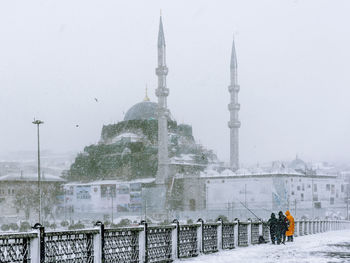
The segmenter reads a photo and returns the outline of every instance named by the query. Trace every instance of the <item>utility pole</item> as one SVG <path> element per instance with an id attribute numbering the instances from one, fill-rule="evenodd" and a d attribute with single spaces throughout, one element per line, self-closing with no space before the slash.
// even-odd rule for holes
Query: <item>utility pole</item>
<path id="1" fill-rule="evenodd" d="M 312 219 L 314 219 L 314 197 L 313 199 L 314 193 L 314 184 L 313 179 L 312 177 L 312 181 L 311 194 L 311 199 L 312 203 L 311 201 L 312 207 Z"/>
<path id="2" fill-rule="evenodd" d="M 230 204 L 228 200 L 227 205 L 227 218 L 229 221 L 230 209 Z"/>
<path id="3" fill-rule="evenodd" d="M 111 223 L 113 224 L 114 220 L 114 209 L 113 198 L 113 194 L 114 194 L 112 190 L 111 191 L 111 196 L 112 210 L 112 214 L 111 219 L 112 219 Z"/>
<path id="4" fill-rule="evenodd" d="M 40 124 L 43 124 L 44 122 L 40 120 L 35 120 L 34 118 L 33 124 L 37 125 L 37 146 L 38 150 L 37 154 L 38 158 L 38 191 L 39 207 L 38 218 L 40 225 L 41 223 L 41 180 L 40 163 L 40 143 L 39 128 Z"/>
<path id="5" fill-rule="evenodd" d="M 144 212 L 144 216 L 146 223 L 147 221 L 147 199 L 145 199 L 145 203 Z"/>
<path id="6" fill-rule="evenodd" d="M 347 209 L 346 207 L 347 211 L 347 217 L 346 217 L 348 221 L 349 219 L 349 191 L 350 185 L 348 182 L 347 187 L 347 201 L 346 199 L 347 203 L 346 201 Z"/>

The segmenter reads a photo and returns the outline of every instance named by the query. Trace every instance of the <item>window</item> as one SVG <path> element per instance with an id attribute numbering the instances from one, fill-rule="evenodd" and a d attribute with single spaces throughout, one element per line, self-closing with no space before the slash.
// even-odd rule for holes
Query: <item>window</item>
<path id="1" fill-rule="evenodd" d="M 313 195 L 313 201 L 318 201 L 318 195 Z"/>
<path id="2" fill-rule="evenodd" d="M 305 185 L 303 183 L 302 185 L 302 191 L 306 190 L 305 189 Z"/>
<path id="3" fill-rule="evenodd" d="M 190 199 L 189 202 L 190 207 L 190 211 L 195 211 L 196 205 L 196 203 L 194 199 Z"/>
<path id="4" fill-rule="evenodd" d="M 336 198 L 339 198 L 339 190 L 336 190 Z"/>
<path id="5" fill-rule="evenodd" d="M 314 192 L 317 192 L 317 184 L 314 184 L 313 186 Z"/>
<path id="6" fill-rule="evenodd" d="M 301 201 L 304 201 L 304 195 L 305 194 L 301 193 Z"/>
<path id="7" fill-rule="evenodd" d="M 341 192 L 343 193 L 345 188 L 343 184 L 341 186 Z"/>
<path id="8" fill-rule="evenodd" d="M 293 178 L 291 178 L 291 182 L 293 182 Z"/>
<path id="9" fill-rule="evenodd" d="M 299 182 L 301 182 L 301 179 L 299 179 Z"/>
<path id="10" fill-rule="evenodd" d="M 311 186 L 312 185 L 308 184 L 308 188 L 311 188 Z"/>
<path id="11" fill-rule="evenodd" d="M 292 190 L 291 195 L 294 195 L 294 191 L 293 192 Z"/>
<path id="12" fill-rule="evenodd" d="M 333 185 L 331 185 L 331 194 L 335 194 L 335 186 Z"/>
<path id="13" fill-rule="evenodd" d="M 9 188 L 8 190 L 8 194 L 9 196 L 11 192 Z"/>
<path id="14" fill-rule="evenodd" d="M 330 184 L 327 184 L 326 186 L 326 190 L 329 191 L 330 191 Z"/>
<path id="15" fill-rule="evenodd" d="M 321 208 L 321 202 L 315 202 L 314 204 L 314 208 Z"/>
<path id="16" fill-rule="evenodd" d="M 334 205 L 334 197 L 331 197 L 330 200 L 330 205 Z"/>
<path id="17" fill-rule="evenodd" d="M 297 186 L 297 190 L 300 191 L 300 186 Z"/>

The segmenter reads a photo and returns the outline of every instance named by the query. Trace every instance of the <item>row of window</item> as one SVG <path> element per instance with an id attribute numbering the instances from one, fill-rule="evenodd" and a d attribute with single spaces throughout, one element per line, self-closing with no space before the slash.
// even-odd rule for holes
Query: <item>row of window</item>
<path id="1" fill-rule="evenodd" d="M 331 184 L 326 184 L 326 191 L 331 191 L 331 194 L 335 194 L 336 190 L 335 192 L 335 185 Z M 305 186 L 303 183 L 300 187 L 300 185 L 297 186 L 297 191 L 305 191 Z M 318 186 L 319 185 L 315 184 L 313 186 L 313 192 L 317 192 L 318 190 Z M 341 190 L 342 194 L 344 192 L 346 187 L 344 186 L 346 185 L 341 185 Z M 306 186 L 309 188 L 311 188 L 311 185 L 309 184 Z M 293 189 L 293 184 L 291 185 L 292 187 Z M 338 192 L 337 190 L 337 194 L 338 196 Z"/>
<path id="2" fill-rule="evenodd" d="M 330 200 L 330 205 L 333 205 L 334 203 L 334 199 L 335 201 L 334 197 L 330 197 L 329 202 Z M 302 192 L 300 195 L 300 201 L 304 201 L 304 195 Z M 313 196 L 313 200 L 314 202 L 316 201 L 317 203 L 318 199 L 318 196 L 316 195 Z M 292 192 L 291 195 L 294 195 L 294 192 Z"/>
<path id="3" fill-rule="evenodd" d="M 15 194 L 15 190 L 13 189 L 7 188 L 9 189 L 2 189 L 4 188 L 0 189 L 0 194 L 3 195 L 14 195 Z"/>

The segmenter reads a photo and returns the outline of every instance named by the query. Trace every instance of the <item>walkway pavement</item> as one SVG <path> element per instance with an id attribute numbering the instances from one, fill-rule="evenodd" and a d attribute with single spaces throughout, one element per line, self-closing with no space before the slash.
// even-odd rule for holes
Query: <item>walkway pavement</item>
<path id="1" fill-rule="evenodd" d="M 196 263 L 200 262 L 205 263 L 233 263 L 237 262 L 241 263 L 253 263 L 257 262 L 262 263 L 323 263 L 340 263 L 350 262 L 350 230 L 343 230 L 339 231 L 335 231 L 306 236 L 296 237 L 293 243 L 286 243 L 286 245 L 277 245 L 267 244 L 238 248 L 207 255 L 201 255 L 195 258 L 177 260 L 178 263 Z"/>

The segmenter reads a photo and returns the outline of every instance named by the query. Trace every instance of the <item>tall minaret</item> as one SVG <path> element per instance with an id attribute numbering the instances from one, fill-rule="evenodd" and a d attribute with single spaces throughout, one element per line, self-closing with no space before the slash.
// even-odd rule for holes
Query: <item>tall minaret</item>
<path id="1" fill-rule="evenodd" d="M 238 85 L 237 72 L 237 62 L 234 39 L 233 41 L 231 57 L 230 70 L 230 80 L 231 82 L 228 88 L 231 97 L 230 102 L 228 106 L 230 113 L 230 121 L 228 122 L 228 126 L 230 129 L 230 166 L 233 171 L 237 170 L 239 167 L 239 129 L 241 125 L 238 117 L 238 113 L 240 109 L 240 105 L 238 102 L 238 93 L 241 87 Z"/>
<path id="2" fill-rule="evenodd" d="M 167 108 L 167 97 L 169 94 L 169 90 L 166 86 L 166 77 L 168 73 L 168 69 L 166 65 L 166 48 L 164 34 L 163 30 L 162 17 L 160 17 L 159 31 L 158 36 L 158 66 L 156 69 L 156 74 L 158 77 L 158 87 L 156 90 L 156 95 L 158 98 L 158 168 L 156 178 L 156 184 L 164 184 L 168 178 L 169 170 L 168 147 L 168 138 L 167 119 L 169 115 L 169 112 Z"/>

